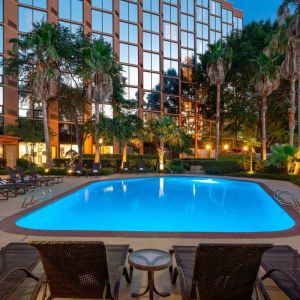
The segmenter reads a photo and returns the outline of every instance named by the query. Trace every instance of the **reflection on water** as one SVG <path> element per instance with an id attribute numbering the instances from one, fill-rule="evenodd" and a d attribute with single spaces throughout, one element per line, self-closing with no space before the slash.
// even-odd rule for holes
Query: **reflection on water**
<path id="1" fill-rule="evenodd" d="M 104 192 L 113 192 L 114 190 L 113 186 L 109 186 L 104 188 Z"/>
<path id="2" fill-rule="evenodd" d="M 159 183 L 159 198 L 165 197 L 164 196 L 164 178 L 160 178 Z"/>
<path id="3" fill-rule="evenodd" d="M 123 193 L 126 193 L 127 190 L 127 186 L 124 181 L 122 181 L 122 185 Z"/>
<path id="4" fill-rule="evenodd" d="M 200 179 L 202 180 L 198 179 L 200 180 L 191 180 L 194 182 L 206 183 L 211 184 L 218 184 L 219 182 L 212 179 Z"/>

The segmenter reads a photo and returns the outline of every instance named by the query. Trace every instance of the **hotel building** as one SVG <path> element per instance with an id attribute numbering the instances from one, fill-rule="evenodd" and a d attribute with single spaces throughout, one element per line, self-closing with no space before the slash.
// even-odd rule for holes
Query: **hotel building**
<path id="1" fill-rule="evenodd" d="M 42 20 L 59 23 L 74 32 L 81 28 L 86 34 L 91 33 L 96 38 L 101 36 L 111 44 L 121 63 L 126 80 L 126 97 L 137 104 L 137 114 L 144 119 L 163 114 L 171 116 L 190 134 L 194 137 L 195 150 L 199 156 L 204 143 L 214 135 L 214 121 L 204 120 L 201 113 L 202 101 L 193 84 L 192 75 L 198 55 L 205 52 L 208 44 L 224 38 L 234 30 L 241 30 L 243 25 L 243 13 L 233 7 L 231 3 L 221 0 L 60 0 L 0 0 L 0 60 L 6 57 L 9 46 L 9 39 L 32 30 L 32 24 Z M 16 158 L 25 156 L 28 150 L 25 144 L 17 138 L 5 135 L 5 125 L 14 123 L 18 117 L 42 119 L 41 107 L 32 101 L 30 91 L 24 89 L 8 78 L 3 78 L 3 72 L 1 68 L 0 105 L 0 157 L 5 157 L 8 165 L 15 165 Z M 64 157 L 70 148 L 76 150 L 74 129 L 72 124 L 59 114 L 57 107 L 53 104 L 49 112 L 49 126 L 56 134 L 52 140 L 52 153 L 54 157 Z M 41 164 L 45 158 L 45 144 L 38 144 L 34 149 L 35 163 Z M 93 153 L 93 146 L 90 140 L 85 143 L 85 153 Z M 118 151 L 117 147 L 105 146 L 102 151 L 109 153 Z M 106 114 L 111 112 L 110 107 L 103 107 Z M 148 151 L 146 145 L 144 151 Z"/>

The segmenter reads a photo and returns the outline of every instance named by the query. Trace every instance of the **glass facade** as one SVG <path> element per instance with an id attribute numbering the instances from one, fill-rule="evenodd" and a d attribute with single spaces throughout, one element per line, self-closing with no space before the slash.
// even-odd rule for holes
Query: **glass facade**
<path id="1" fill-rule="evenodd" d="M 193 71 L 200 54 L 206 53 L 208 44 L 226 38 L 233 31 L 242 29 L 243 25 L 242 13 L 232 8 L 230 3 L 219 0 L 102 0 L 58 0 L 54 1 L 40 0 L 19 0 L 13 2 L 18 11 L 17 22 L 18 34 L 24 34 L 31 31 L 35 22 L 46 21 L 51 17 L 51 22 L 57 22 L 75 32 L 90 33 L 94 39 L 102 37 L 106 41 L 111 44 L 120 61 L 126 81 L 125 92 L 125 97 L 136 105 L 132 112 L 145 119 L 158 115 L 166 114 L 173 118 L 189 133 L 195 136 L 202 134 L 208 128 L 205 122 L 197 119 L 198 100 L 193 81 Z M 42 113 L 40 104 L 34 102 L 29 91 L 19 86 L 18 98 L 19 106 L 19 117 L 42 118 Z M 59 128 L 57 134 L 61 148 L 57 144 L 58 153 L 65 153 L 68 145 L 73 145 L 73 135 L 66 132 L 73 132 L 72 125 L 62 116 L 58 116 Z M 5 23 L 3 13 L 4 0 L 0 0 L 0 60 L 3 60 L 5 35 Z M 4 99 L 5 89 L 2 85 L 3 81 L 3 71 L 0 67 L 0 134 L 3 127 Z M 111 106 L 106 105 L 101 108 L 109 116 L 113 115 Z"/>

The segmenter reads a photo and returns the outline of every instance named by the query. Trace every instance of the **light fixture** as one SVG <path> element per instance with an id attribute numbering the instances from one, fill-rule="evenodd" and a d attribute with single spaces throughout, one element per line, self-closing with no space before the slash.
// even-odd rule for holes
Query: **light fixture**
<path id="1" fill-rule="evenodd" d="M 103 139 L 101 137 L 99 140 L 99 144 L 102 144 L 103 143 Z"/>
<path id="2" fill-rule="evenodd" d="M 243 151 L 248 151 L 248 146 L 244 146 L 243 149 Z"/>
<path id="3" fill-rule="evenodd" d="M 227 144 L 226 143 L 223 147 L 224 150 L 228 150 L 229 149 L 229 145 Z"/>
<path id="4" fill-rule="evenodd" d="M 49 168 L 46 168 L 45 171 L 45 173 L 48 173 L 49 172 Z"/>
<path id="5" fill-rule="evenodd" d="M 210 150 L 211 149 L 211 145 L 210 144 L 206 144 L 205 148 L 206 150 Z"/>

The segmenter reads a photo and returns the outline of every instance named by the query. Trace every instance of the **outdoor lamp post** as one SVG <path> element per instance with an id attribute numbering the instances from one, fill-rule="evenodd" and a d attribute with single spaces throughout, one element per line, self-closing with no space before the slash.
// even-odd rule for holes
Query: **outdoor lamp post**
<path id="1" fill-rule="evenodd" d="M 211 152 L 210 149 L 211 151 L 211 145 L 210 144 L 206 144 L 205 149 L 208 151 L 209 159 L 211 155 L 210 156 Z"/>

